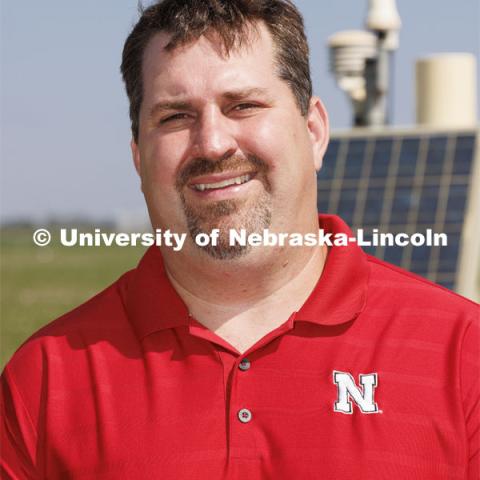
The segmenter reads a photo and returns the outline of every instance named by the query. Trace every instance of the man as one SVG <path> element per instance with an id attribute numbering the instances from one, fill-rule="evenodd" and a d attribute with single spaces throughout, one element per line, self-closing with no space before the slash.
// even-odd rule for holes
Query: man
<path id="1" fill-rule="evenodd" d="M 333 234 L 350 231 L 339 218 L 316 213 L 316 175 L 328 142 L 328 117 L 320 100 L 311 94 L 307 45 L 299 12 L 287 0 L 165 0 L 146 9 L 124 46 L 122 71 L 131 105 L 132 151 L 153 227 L 190 234 L 183 250 L 151 247 L 137 267 L 85 304 L 44 328 L 23 345 L 4 371 L 2 468 L 5 478 L 186 479 L 403 479 L 478 478 L 478 305 L 365 254 L 356 245 L 324 247 L 230 245 L 228 231 L 316 234 L 320 227 Z M 199 247 L 193 239 L 218 228 L 218 243 Z"/>

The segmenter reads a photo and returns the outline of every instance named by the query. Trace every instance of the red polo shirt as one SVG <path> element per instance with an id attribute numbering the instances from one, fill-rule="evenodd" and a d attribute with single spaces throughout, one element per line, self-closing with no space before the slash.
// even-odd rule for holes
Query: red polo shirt
<path id="1" fill-rule="evenodd" d="M 479 467 L 478 356 L 479 306 L 457 295 L 367 255 L 355 245 L 330 248 L 324 270 L 314 292 L 298 312 L 285 312 L 285 322 L 242 354 L 193 319 L 165 275 L 159 249 L 150 248 L 138 266 L 88 302 L 42 329 L 20 348 L 3 372 L 2 472 L 6 478 L 91 479 L 239 479 L 478 479 Z M 337 216 L 320 216 L 321 226 L 331 233 L 349 230 Z"/>

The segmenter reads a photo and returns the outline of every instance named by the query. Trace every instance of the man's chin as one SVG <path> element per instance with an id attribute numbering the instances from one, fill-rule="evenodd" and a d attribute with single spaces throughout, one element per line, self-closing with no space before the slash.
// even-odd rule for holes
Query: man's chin
<path id="1" fill-rule="evenodd" d="M 218 229 L 222 231 L 228 230 L 237 226 L 242 223 L 242 217 L 245 217 L 245 213 L 241 210 L 246 210 L 244 202 L 240 203 L 232 200 L 224 200 L 210 203 L 201 207 L 184 203 L 184 210 L 189 230 L 192 234 L 205 233 L 210 234 L 213 230 Z"/>
<path id="2" fill-rule="evenodd" d="M 245 256 L 252 249 L 247 245 L 242 245 L 237 242 L 231 242 L 231 231 L 238 231 L 245 230 L 246 234 L 257 233 L 262 233 L 264 229 L 269 228 L 271 221 L 271 205 L 267 196 L 252 202 L 228 200 L 217 202 L 199 209 L 184 203 L 184 208 L 188 229 L 195 244 L 211 257 L 221 260 L 230 260 Z M 199 234 L 212 235 L 212 231 L 218 231 L 218 236 L 216 240 L 216 245 L 211 242 L 204 246 L 199 246 L 195 240 Z"/>

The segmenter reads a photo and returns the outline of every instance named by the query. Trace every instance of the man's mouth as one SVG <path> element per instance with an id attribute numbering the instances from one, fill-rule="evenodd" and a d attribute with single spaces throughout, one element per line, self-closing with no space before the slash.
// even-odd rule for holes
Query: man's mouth
<path id="1" fill-rule="evenodd" d="M 198 198 L 222 200 L 241 193 L 246 194 L 249 189 L 250 183 L 256 176 L 257 172 L 253 171 L 240 171 L 226 171 L 219 173 L 215 173 L 200 175 L 195 177 L 188 183 L 188 187 L 198 194 Z"/>
<path id="2" fill-rule="evenodd" d="M 198 180 L 191 184 L 190 185 L 193 189 L 201 192 L 210 190 L 214 190 L 227 188 L 234 185 L 242 185 L 248 182 L 253 178 L 254 174 L 246 174 L 235 177 L 226 179 L 213 182 L 206 182 L 199 183 Z"/>

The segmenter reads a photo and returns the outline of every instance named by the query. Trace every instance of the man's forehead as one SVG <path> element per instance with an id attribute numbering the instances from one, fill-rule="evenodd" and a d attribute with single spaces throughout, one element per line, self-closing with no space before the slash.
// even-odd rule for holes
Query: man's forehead
<path id="1" fill-rule="evenodd" d="M 275 73 L 273 43 L 268 28 L 259 25 L 255 34 L 248 43 L 244 42 L 237 48 L 233 49 L 226 55 L 218 34 L 208 34 L 190 42 L 171 49 L 167 47 L 172 38 L 172 34 L 162 31 L 152 38 L 146 50 L 143 63 L 144 98 L 148 102 L 153 102 L 168 98 L 179 97 L 191 98 L 195 97 L 202 98 L 222 94 L 226 91 L 244 91 L 248 88 L 278 88 L 278 78 Z"/>
<path id="2" fill-rule="evenodd" d="M 273 58 L 274 48 L 270 32 L 263 22 L 257 22 L 246 29 L 244 34 L 234 43 L 230 49 L 225 48 L 225 43 L 219 34 L 214 30 L 210 30 L 193 40 L 176 45 L 174 48 L 170 48 L 174 34 L 166 31 L 159 32 L 153 36 L 148 43 L 144 53 L 143 64 L 144 68 L 162 68 L 162 64 L 170 63 L 175 60 L 191 52 L 192 55 L 198 55 L 203 59 L 203 55 L 214 54 L 227 63 L 236 57 L 246 57 L 250 55 L 258 56 L 259 51 L 265 55 Z"/>

